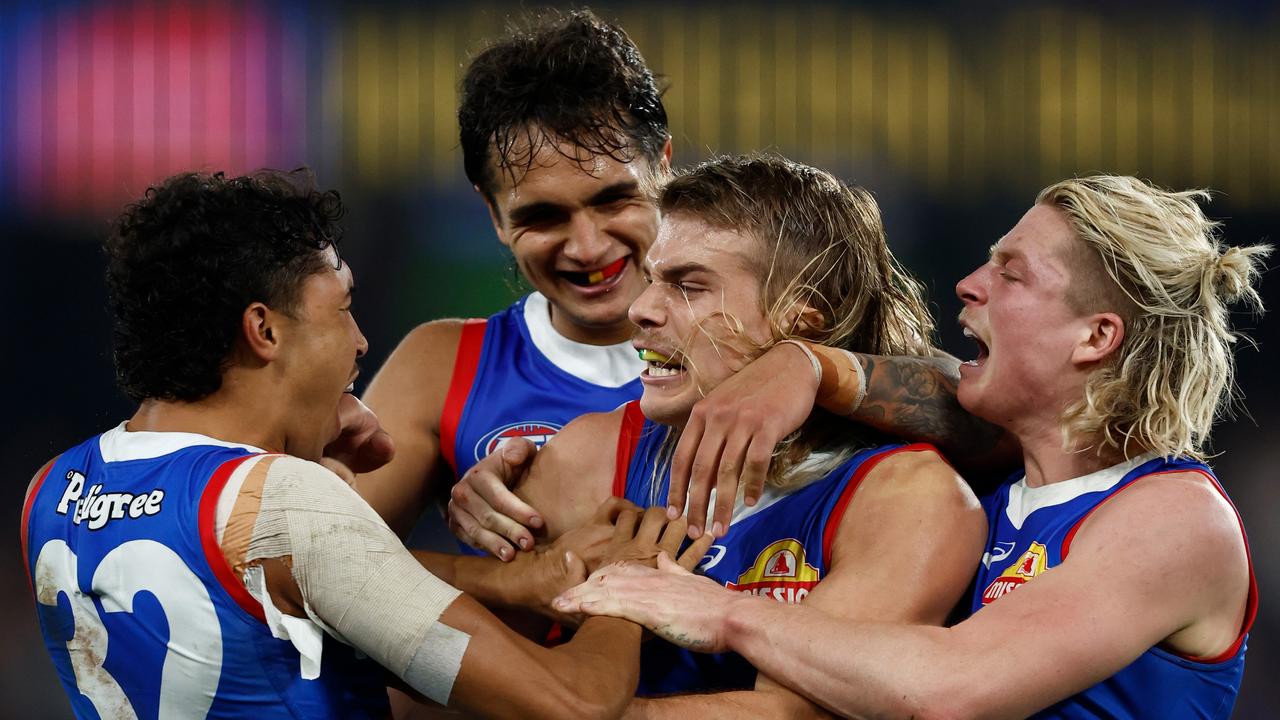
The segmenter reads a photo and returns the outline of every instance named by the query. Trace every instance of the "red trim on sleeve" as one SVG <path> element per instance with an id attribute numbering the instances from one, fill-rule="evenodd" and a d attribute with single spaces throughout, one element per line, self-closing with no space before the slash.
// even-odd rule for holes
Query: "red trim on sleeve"
<path id="1" fill-rule="evenodd" d="M 1209 480 L 1214 489 L 1227 501 L 1235 513 L 1245 547 L 1249 576 L 1249 585 L 1244 618 L 1240 632 L 1233 644 L 1223 653 L 1210 657 L 1193 656 L 1180 653 L 1168 648 L 1163 648 L 1168 652 L 1186 660 L 1206 664 L 1214 664 L 1226 661 L 1236 654 L 1255 621 L 1257 613 L 1258 597 L 1256 578 L 1248 539 L 1239 512 L 1217 480 L 1210 473 L 1198 468 L 1182 468 L 1156 472 L 1134 478 L 1101 501 L 1073 525 L 1064 539 L 1060 555 L 1063 562 L 1067 558 L 1071 544 L 1077 532 L 1087 519 L 1105 503 L 1140 480 L 1160 475 L 1192 472 L 1199 473 Z"/>
<path id="2" fill-rule="evenodd" d="M 204 490 L 198 506 L 198 532 L 206 559 L 213 573 L 225 591 L 243 610 L 265 624 L 265 613 L 260 603 L 254 599 L 234 572 L 223 554 L 216 536 L 216 506 L 221 493 L 234 471 L 249 458 L 262 456 L 255 454 L 235 458 L 224 463 L 215 470 Z"/>
<path id="3" fill-rule="evenodd" d="M 457 464 L 455 456 L 456 433 L 477 373 L 487 323 L 487 319 L 467 319 L 462 328 L 454 366 L 440 421 L 440 452 L 457 476 Z"/>
<path id="4" fill-rule="evenodd" d="M 645 419 L 639 405 L 639 401 L 634 400 L 624 404 L 624 411 L 617 446 L 615 472 L 612 489 L 612 495 L 616 497 L 625 497 L 627 477 L 630 463 L 639 442 Z"/>
<path id="5" fill-rule="evenodd" d="M 856 468 L 851 478 L 841 493 L 826 522 L 823 534 L 823 558 L 826 563 L 831 563 L 831 554 L 835 536 L 841 521 L 856 490 L 869 472 L 875 468 L 880 462 L 894 455 L 905 452 L 931 451 L 942 457 L 933 445 L 925 443 L 916 443 L 881 452 L 866 459 Z"/>
<path id="6" fill-rule="evenodd" d="M 60 456 L 50 461 L 32 487 L 25 501 L 20 522 L 20 536 L 24 569 L 26 573 L 29 586 L 34 594 L 34 587 L 29 554 L 29 521 L 36 497 L 40 491 L 45 480 Z"/>

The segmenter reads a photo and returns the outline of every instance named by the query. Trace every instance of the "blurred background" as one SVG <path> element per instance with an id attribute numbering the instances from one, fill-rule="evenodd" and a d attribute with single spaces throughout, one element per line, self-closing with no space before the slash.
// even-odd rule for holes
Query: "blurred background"
<path id="1" fill-rule="evenodd" d="M 402 335 L 424 319 L 491 314 L 521 292 L 515 270 L 492 234 L 487 212 L 464 179 L 455 118 L 457 85 L 469 56 L 525 9 L 522 5 L 489 3 L 87 2 L 6 1 L 0 9 L 0 297 L 10 316 L 3 361 L 13 403 L 0 436 L 0 491 L 9 504 L 0 531 L 16 540 L 22 496 L 32 473 L 53 454 L 126 418 L 133 406 L 114 387 L 98 244 L 112 215 L 156 180 L 181 170 L 312 166 L 325 186 L 339 188 L 349 208 L 344 252 L 359 277 L 358 317 L 371 345 L 361 389 Z M 1242 245 L 1272 239 L 1280 207 L 1280 12 L 1269 2 L 1024 3 L 687 3 L 672 2 L 594 3 L 598 15 L 621 23 L 665 82 L 677 166 L 721 153 L 769 148 L 867 186 L 877 194 L 895 253 L 929 284 L 944 348 L 965 358 L 975 352 L 950 321 L 960 309 L 952 288 L 1031 204 L 1039 188 L 1064 177 L 1100 171 L 1136 175 L 1170 187 L 1212 187 L 1211 215 L 1223 221 L 1226 240 Z M 1280 622 L 1269 608 L 1280 592 L 1280 484 L 1280 436 L 1273 362 L 1280 340 L 1277 320 L 1240 315 L 1236 323 L 1257 342 L 1239 347 L 1240 408 L 1214 433 L 1215 466 L 1246 519 L 1262 596 L 1236 718 L 1271 718 L 1280 706 Z M 15 623 L 0 655 L 0 718 L 62 718 L 71 716 L 40 638 L 16 542 L 0 555 L 0 607 Z M 1268 277 L 1261 286 L 1269 306 L 1280 308 L 1280 278 Z"/>

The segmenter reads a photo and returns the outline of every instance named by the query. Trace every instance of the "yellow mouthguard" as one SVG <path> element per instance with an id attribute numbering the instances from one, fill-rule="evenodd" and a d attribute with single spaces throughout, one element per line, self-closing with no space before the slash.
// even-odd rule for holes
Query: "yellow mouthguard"
<path id="1" fill-rule="evenodd" d="M 671 359 L 661 354 L 649 349 L 638 350 L 639 358 L 642 360 L 648 362 L 657 362 L 665 364 L 669 364 Z"/>

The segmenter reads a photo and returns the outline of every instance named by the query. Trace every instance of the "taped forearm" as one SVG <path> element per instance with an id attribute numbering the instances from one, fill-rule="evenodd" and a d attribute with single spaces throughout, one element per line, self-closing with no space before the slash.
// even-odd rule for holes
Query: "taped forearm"
<path id="1" fill-rule="evenodd" d="M 819 383 L 815 404 L 839 416 L 851 418 L 856 415 L 867 395 L 866 373 L 857 355 L 846 350 L 819 345 L 796 339 L 790 339 L 782 342 L 794 344 L 805 352 L 810 360 Z"/>
<path id="2" fill-rule="evenodd" d="M 307 616 L 339 640 L 354 645 L 428 698 L 446 705 L 470 636 L 439 621 L 440 615 L 461 593 L 427 571 L 403 546 L 398 538 L 363 500 L 335 475 L 316 464 L 285 456 L 273 458 L 263 485 L 262 498 L 246 560 L 290 557 L 292 575 L 302 595 Z"/>

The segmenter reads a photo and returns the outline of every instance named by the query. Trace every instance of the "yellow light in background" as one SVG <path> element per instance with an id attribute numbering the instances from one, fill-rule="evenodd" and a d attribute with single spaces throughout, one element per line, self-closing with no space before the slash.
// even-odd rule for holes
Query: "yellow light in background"
<path id="1" fill-rule="evenodd" d="M 671 88 L 665 98 L 680 165 L 696 162 L 711 152 L 743 152 L 767 147 L 820 165 L 877 170 L 880 163 L 939 192 L 980 192 L 987 183 L 1033 187 L 1066 175 L 1098 171 L 1137 174 L 1167 185 L 1209 185 L 1252 203 L 1274 201 L 1280 193 L 1280 121 L 1276 47 L 1268 41 L 1274 27 L 1233 27 L 1205 15 L 1163 17 L 1157 27 L 1048 8 L 1020 10 L 1001 17 L 942 19 L 915 14 L 828 6 L 798 7 L 750 4 L 732 10 L 672 3 L 657 14 L 627 7 L 621 19 L 656 73 L 666 76 Z M 340 133 L 360 179 L 374 185 L 424 176 L 439 184 L 459 183 L 462 165 L 457 151 L 456 96 L 461 70 L 483 39 L 502 33 L 515 8 L 497 5 L 481 8 L 411 7 L 377 10 L 357 8 L 326 54 L 329 75 L 320 85 L 327 116 L 318 120 L 324 142 Z M 331 76 L 346 74 L 346 86 Z"/>

